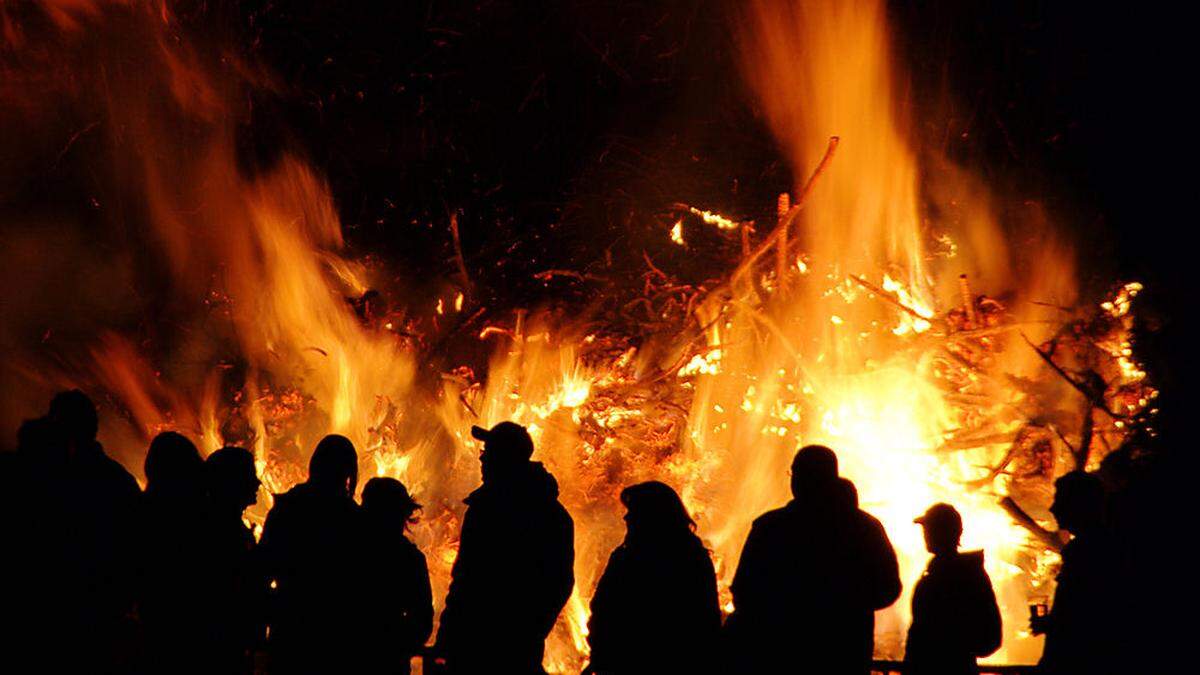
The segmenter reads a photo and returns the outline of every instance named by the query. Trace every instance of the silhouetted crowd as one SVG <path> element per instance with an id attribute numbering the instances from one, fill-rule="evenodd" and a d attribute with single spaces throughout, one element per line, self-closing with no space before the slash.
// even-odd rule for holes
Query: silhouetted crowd
<path id="1" fill-rule="evenodd" d="M 408 673 L 413 656 L 424 655 L 425 672 L 543 674 L 544 644 L 574 588 L 574 524 L 559 500 L 556 479 L 533 457 L 534 445 L 526 429 L 509 421 L 471 431 L 482 442 L 482 485 L 467 497 L 458 551 L 434 646 L 427 648 L 435 612 L 425 557 L 405 534 L 421 505 L 393 478 L 371 478 L 355 502 L 359 457 L 345 436 L 327 435 L 312 452 L 307 481 L 276 497 L 257 542 L 242 518 L 261 488 L 253 455 L 243 448 L 225 447 L 204 458 L 187 437 L 171 431 L 156 435 L 145 454 L 145 489 L 97 443 L 97 409 L 82 391 L 55 395 L 46 414 L 19 427 L 16 452 L 0 455 L 4 576 L 4 672 L 239 674 Z M 792 502 L 754 520 L 731 585 L 734 610 L 723 622 L 713 561 L 678 493 L 656 480 L 624 488 L 626 538 L 612 553 L 591 600 L 588 673 L 869 673 L 873 656 L 874 612 L 892 605 L 902 592 L 896 556 L 881 523 L 860 508 L 854 483 L 839 476 L 837 456 L 828 447 L 807 445 L 796 454 L 791 467 Z M 1047 635 L 1040 673 L 1120 673 L 1121 635 L 1113 628 L 1112 583 L 1122 574 L 1101 518 L 1103 491 L 1095 477 L 1077 471 L 1058 479 L 1052 514 L 1074 537 L 1065 547 L 1055 597 L 1047 612 L 1033 615 L 1031 630 Z M 1001 644 L 1001 617 L 981 551 L 959 551 L 963 522 L 953 506 L 936 503 L 918 518 L 932 559 L 914 589 L 904 672 L 939 674 L 977 673 L 976 659 L 994 653 Z"/>

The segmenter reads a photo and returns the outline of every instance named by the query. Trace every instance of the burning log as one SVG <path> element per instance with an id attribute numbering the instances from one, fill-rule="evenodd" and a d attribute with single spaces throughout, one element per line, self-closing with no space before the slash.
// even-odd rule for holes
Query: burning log
<path id="1" fill-rule="evenodd" d="M 872 293 L 904 312 L 917 319 L 925 321 L 930 319 L 900 301 L 891 293 L 875 285 L 868 281 L 860 275 L 847 275 L 847 278 L 853 281 Z"/>
<path id="2" fill-rule="evenodd" d="M 999 502 L 1000 506 L 1012 516 L 1013 520 L 1027 530 L 1048 547 L 1057 552 L 1062 551 L 1063 543 L 1057 534 L 1049 531 L 1042 527 L 1030 516 L 1011 497 L 1005 496 Z"/>
<path id="3" fill-rule="evenodd" d="M 964 330 L 973 330 L 980 327 L 975 308 L 975 300 L 971 290 L 967 274 L 959 274 L 959 286 L 963 309 L 966 316 L 966 320 L 964 326 Z"/>

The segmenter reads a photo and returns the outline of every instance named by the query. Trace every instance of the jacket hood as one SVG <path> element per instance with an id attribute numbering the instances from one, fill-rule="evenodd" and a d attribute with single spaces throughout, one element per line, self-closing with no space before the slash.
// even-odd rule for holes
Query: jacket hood
<path id="1" fill-rule="evenodd" d="M 979 573 L 984 572 L 984 552 L 980 550 L 959 552 L 949 556 L 935 556 L 929 565 L 930 571 L 937 569 Z"/>
<path id="2" fill-rule="evenodd" d="M 469 505 L 480 500 L 501 497 L 527 499 L 531 501 L 555 501 L 560 493 L 558 483 L 541 462 L 529 462 L 527 466 L 509 476 L 484 484 L 472 492 L 463 502 Z"/>

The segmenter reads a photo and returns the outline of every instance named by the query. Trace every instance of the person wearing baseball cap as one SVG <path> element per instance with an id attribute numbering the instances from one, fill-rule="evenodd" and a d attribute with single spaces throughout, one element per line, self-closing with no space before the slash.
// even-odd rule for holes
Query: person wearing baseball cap
<path id="1" fill-rule="evenodd" d="M 472 426 L 472 437 L 483 442 L 480 458 L 483 485 L 467 496 L 459 548 L 433 654 L 435 664 L 450 673 L 485 673 L 541 674 L 545 641 L 573 589 L 574 531 L 572 518 L 558 500 L 558 483 L 540 462 L 530 461 L 535 448 L 526 428 L 507 420 L 489 428 Z"/>
<path id="2" fill-rule="evenodd" d="M 927 549 L 933 556 L 924 574 L 915 586 L 912 601 L 913 621 L 908 633 L 905 658 L 905 672 L 917 675 L 962 675 L 979 673 L 975 659 L 994 653 L 1002 641 L 1001 618 L 990 580 L 984 568 L 982 551 L 958 552 L 963 526 L 961 516 L 952 505 L 937 502 L 913 522 L 922 525 Z"/>

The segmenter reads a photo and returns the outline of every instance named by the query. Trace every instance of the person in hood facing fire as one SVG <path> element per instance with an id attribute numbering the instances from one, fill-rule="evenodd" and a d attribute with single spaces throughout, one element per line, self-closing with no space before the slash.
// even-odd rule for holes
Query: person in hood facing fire
<path id="1" fill-rule="evenodd" d="M 591 601 L 588 639 L 592 656 L 586 673 L 598 675 L 652 674 L 674 672 L 697 673 L 713 672 L 721 621 L 715 574 L 710 554 L 694 531 L 696 526 L 675 490 L 660 482 L 651 481 L 624 488 L 619 499 L 626 508 L 627 535 L 623 543 L 613 551 Z M 689 645 L 681 651 L 677 645 Z"/>
<path id="2" fill-rule="evenodd" d="M 914 590 L 912 600 L 913 621 L 908 633 L 905 657 L 905 673 L 912 675 L 967 675 L 979 673 L 975 658 L 989 655 L 999 647 L 1002 639 L 1000 614 L 990 580 L 984 568 L 982 551 L 958 552 L 962 526 L 961 516 L 951 504 L 937 503 L 914 521 L 923 526 L 926 548 L 934 556 Z"/>
<path id="3" fill-rule="evenodd" d="M 143 466 L 147 482 L 143 497 L 138 572 L 138 613 L 141 619 L 145 642 L 142 671 L 153 674 L 213 672 L 213 645 L 208 628 L 218 614 L 214 601 L 210 561 L 213 552 L 208 519 L 203 460 L 196 446 L 184 436 L 176 432 L 168 431 L 159 434 L 151 441 Z"/>
<path id="4" fill-rule="evenodd" d="M 764 514 L 754 522 L 743 549 L 731 589 L 735 608 L 725 625 L 727 672 L 756 673 L 794 672 L 802 666 L 810 672 L 867 675 L 873 654 L 874 611 L 891 605 L 900 595 L 901 586 L 896 555 L 880 522 L 854 505 L 853 493 L 839 480 L 837 456 L 828 447 L 809 445 L 797 452 L 791 466 L 791 486 L 794 497 L 786 506 Z"/>
<path id="5" fill-rule="evenodd" d="M 355 665 L 358 638 L 356 618 L 360 615 L 354 581 L 359 575 L 357 554 L 361 542 L 362 516 L 353 498 L 358 476 L 358 459 L 353 443 L 342 435 L 328 435 L 319 442 L 310 460 L 308 480 L 278 497 L 267 517 L 260 542 L 260 552 L 267 577 L 276 585 L 270 617 L 269 653 L 272 673 L 286 675 L 360 672 Z"/>
<path id="6" fill-rule="evenodd" d="M 483 485 L 466 497 L 460 544 L 434 650 L 435 660 L 451 673 L 510 673 L 515 675 L 541 673 L 545 642 L 573 588 L 574 526 L 572 518 L 558 500 L 558 484 L 540 462 L 530 462 L 534 444 L 525 428 L 512 422 L 501 422 L 489 430 L 472 426 L 472 435 L 485 443 L 480 457 Z"/>

